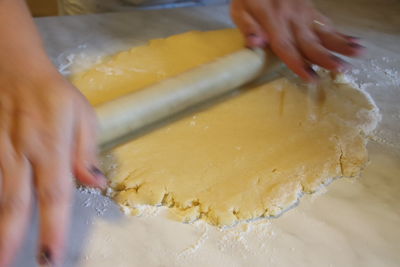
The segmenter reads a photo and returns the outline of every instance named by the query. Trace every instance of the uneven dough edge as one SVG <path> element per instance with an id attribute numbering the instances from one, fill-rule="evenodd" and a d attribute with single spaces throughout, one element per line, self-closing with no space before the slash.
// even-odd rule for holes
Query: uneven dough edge
<path id="1" fill-rule="evenodd" d="M 358 176 L 368 160 L 366 148 L 367 138 L 375 128 L 380 118 L 379 111 L 368 94 L 348 84 L 339 76 L 334 82 L 325 74 L 320 86 L 328 88 L 332 87 L 333 97 L 346 100 L 350 108 L 354 109 L 358 114 L 337 110 L 337 114 L 325 114 L 328 120 L 342 126 L 347 132 L 339 138 L 330 141 L 331 149 L 333 153 L 317 175 L 303 175 L 307 170 L 300 168 L 287 174 L 271 171 L 271 177 L 286 177 L 282 183 L 277 182 L 276 186 L 267 183 L 267 190 L 263 191 L 263 179 L 259 184 L 255 183 L 260 199 L 258 205 L 245 201 L 252 197 L 252 185 L 247 188 L 243 198 L 235 195 L 225 203 L 207 204 L 195 196 L 191 197 L 187 194 L 183 197 L 178 196 L 162 184 L 155 184 L 151 182 L 152 177 L 146 177 L 146 169 L 124 168 L 135 162 L 133 158 L 116 158 L 127 162 L 115 162 L 111 153 L 103 159 L 104 170 L 111 181 L 111 186 L 115 192 L 115 200 L 129 213 L 139 215 L 142 207 L 146 205 L 167 205 L 183 222 L 190 222 L 199 219 L 203 219 L 214 225 L 222 226 L 231 225 L 241 220 L 248 220 L 262 217 L 277 216 L 296 204 L 304 193 L 314 193 L 319 187 L 327 184 L 333 179 L 345 176 L 349 177 Z M 237 31 L 231 29 L 209 32 L 192 32 L 152 41 L 147 46 L 137 47 L 118 55 L 86 72 L 73 77 L 74 83 L 78 86 L 94 105 L 113 99 L 127 92 L 139 90 L 147 85 L 209 61 L 214 58 L 234 51 L 243 47 L 243 41 Z M 142 140 L 136 140 L 114 150 L 117 157 L 127 155 L 141 145 Z M 179 54 L 187 45 L 196 46 L 196 57 L 191 62 L 187 56 L 193 51 L 185 51 L 185 57 L 171 58 L 169 51 Z M 275 91 L 281 90 L 279 82 L 291 87 L 295 85 L 285 79 L 272 82 L 278 85 Z M 141 64 L 150 64 L 150 69 L 141 68 Z M 157 131 L 167 131 L 170 126 L 166 126 Z M 190 117 L 182 120 L 191 125 Z M 173 59 L 173 65 L 163 64 Z M 146 150 L 152 142 L 143 144 Z M 147 61 L 146 53 L 150 53 L 150 61 Z M 210 42 L 215 42 L 215 46 L 209 46 Z M 315 91 L 314 87 L 305 90 Z M 119 171 L 120 163 L 124 169 Z M 161 52 L 161 61 L 158 60 Z M 132 60 L 138 56 L 137 61 Z"/>
<path id="2" fill-rule="evenodd" d="M 317 191 L 322 187 L 330 184 L 333 180 L 344 177 L 358 177 L 368 161 L 368 154 L 366 149 L 367 139 L 375 128 L 380 120 L 380 115 L 379 110 L 368 94 L 355 87 L 340 80 L 332 81 L 326 77 L 324 83 L 328 84 L 333 83 L 339 94 L 343 94 L 357 102 L 361 101 L 364 108 L 355 116 L 356 120 L 346 121 L 346 123 L 356 126 L 356 130 L 352 132 L 345 138 L 352 139 L 351 143 L 343 140 L 337 140 L 338 147 L 340 150 L 340 155 L 337 160 L 337 165 L 339 169 L 337 176 L 327 176 L 323 173 L 318 177 L 307 177 L 313 183 L 308 183 L 294 182 L 286 185 L 282 190 L 274 191 L 270 198 L 274 200 L 268 206 L 243 212 L 244 211 L 234 209 L 218 210 L 202 207 L 202 203 L 195 199 L 188 203 L 183 203 L 175 202 L 172 192 L 154 190 L 157 194 L 148 194 L 142 195 L 138 194 L 139 186 L 132 189 L 117 190 L 115 196 L 115 200 L 127 209 L 128 213 L 135 215 L 140 215 L 142 207 L 148 205 L 165 206 L 169 207 L 176 218 L 184 222 L 192 222 L 199 219 L 202 219 L 213 225 L 220 226 L 228 226 L 244 220 L 250 220 L 265 217 L 276 217 L 298 204 L 302 196 L 306 193 L 313 193 Z M 345 141 L 346 145 L 341 144 Z"/>

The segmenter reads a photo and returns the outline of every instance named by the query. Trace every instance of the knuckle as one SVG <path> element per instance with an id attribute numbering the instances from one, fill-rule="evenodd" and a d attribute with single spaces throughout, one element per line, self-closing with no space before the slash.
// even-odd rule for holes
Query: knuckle
<path id="1" fill-rule="evenodd" d="M 280 37 L 276 37 L 271 39 L 271 45 L 272 49 L 279 51 L 291 51 L 293 48 L 293 46 L 291 42 L 287 39 Z"/>
<path id="2" fill-rule="evenodd" d="M 37 140 L 27 145 L 27 150 L 26 154 L 29 159 L 30 165 L 32 166 L 32 170 L 36 173 L 39 168 L 42 172 L 46 172 L 46 169 L 54 169 L 57 164 L 62 160 L 66 160 L 69 155 L 66 151 L 64 156 L 62 156 L 62 150 L 59 144 L 52 145 L 53 142 L 45 143 L 39 141 L 41 140 Z"/>
<path id="3" fill-rule="evenodd" d="M 299 43 L 299 44 L 308 45 L 306 46 L 310 45 L 314 45 L 313 38 L 308 34 L 304 34 L 304 32 L 300 34 L 298 34 L 297 39 Z"/>
<path id="4" fill-rule="evenodd" d="M 311 48 L 307 54 L 312 57 L 316 59 L 317 61 L 321 61 L 326 60 L 331 61 L 332 59 L 332 58 L 329 52 L 321 47 L 322 46 L 314 45 L 309 47 Z"/>
<path id="5" fill-rule="evenodd" d="M 306 28 L 301 28 L 296 34 L 296 40 L 301 44 L 313 45 L 318 44 L 318 39 L 316 35 L 310 30 Z"/>
<path id="6" fill-rule="evenodd" d="M 39 113 L 41 117 L 45 117 L 53 121 L 58 119 L 66 114 L 71 113 L 73 112 L 73 108 L 76 98 L 72 99 L 73 98 L 67 95 L 63 95 L 57 92 L 55 93 L 54 93 L 52 97 L 47 97 L 41 102 L 43 112 Z"/>
<path id="7" fill-rule="evenodd" d="M 14 116 L 21 119 L 21 118 L 29 120 L 36 120 L 36 114 L 31 111 L 30 111 L 25 107 L 16 107 L 14 111 Z"/>
<path id="8" fill-rule="evenodd" d="M 41 205 L 59 205 L 68 202 L 70 198 L 72 189 L 72 179 L 63 179 L 59 178 L 51 181 L 44 181 L 36 187 L 37 196 Z"/>
<path id="9" fill-rule="evenodd" d="M 48 162 L 50 156 L 52 160 L 64 158 L 63 154 L 64 156 L 69 151 L 68 143 L 66 142 L 67 138 L 65 138 L 56 133 L 48 130 L 41 131 L 38 137 L 38 145 L 31 148 L 36 151 L 32 152 L 35 154 L 37 159 L 44 164 L 46 162 Z"/>
<path id="10" fill-rule="evenodd" d="M 58 137 L 56 136 L 55 136 L 54 132 L 43 130 L 45 131 L 41 131 L 40 136 L 42 147 L 49 153 L 51 150 L 52 154 L 57 154 L 58 150 L 59 151 L 58 147 L 60 146 L 60 141 Z"/>
<path id="11" fill-rule="evenodd" d="M 1 152 L 0 155 L 0 168 L 4 170 L 8 169 L 9 170 L 16 170 L 14 169 L 20 170 L 22 166 L 21 166 L 24 161 L 24 157 L 23 153 L 11 148 L 6 151 Z"/>
<path id="12" fill-rule="evenodd" d="M 70 191 L 67 186 L 55 185 L 50 186 L 46 185 L 40 186 L 42 187 L 37 188 L 37 196 L 41 205 L 49 206 L 50 205 L 59 205 L 59 204 L 67 202 L 69 199 Z"/>
<path id="13" fill-rule="evenodd" d="M 8 215 L 19 214 L 25 211 L 28 207 L 28 201 L 26 198 L 20 197 L 11 197 L 6 199 L 2 199 L 0 202 L 0 216 L 4 216 Z"/>

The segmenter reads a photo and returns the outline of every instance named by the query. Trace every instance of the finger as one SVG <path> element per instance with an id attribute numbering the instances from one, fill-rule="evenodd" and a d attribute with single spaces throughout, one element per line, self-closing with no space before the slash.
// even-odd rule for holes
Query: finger
<path id="1" fill-rule="evenodd" d="M 296 39 L 298 45 L 301 51 L 305 58 L 311 62 L 329 70 L 336 71 L 343 71 L 348 68 L 348 64 L 342 60 L 338 57 L 332 54 L 324 47 L 319 42 L 319 40 L 311 30 L 304 25 L 294 24 L 292 26 L 294 35 Z"/>
<path id="2" fill-rule="evenodd" d="M 22 242 L 30 214 L 32 199 L 32 185 L 30 165 L 27 159 L 22 155 L 15 152 L 12 147 L 11 142 L 2 136 L 0 143 L 2 150 L 0 157 L 1 184 L 0 201 L 0 266 L 9 266 Z"/>
<path id="3" fill-rule="evenodd" d="M 30 205 L 31 198 L 29 174 L 29 165 L 21 154 L 16 153 L 9 133 L 13 131 L 14 119 L 14 110 L 13 101 L 9 98 L 3 96 L 0 100 L 0 149 L 0 217 L 0 266 L 5 266 L 11 262 L 20 244 L 26 226 Z"/>
<path id="4" fill-rule="evenodd" d="M 97 157 L 96 129 L 96 119 L 91 114 L 90 116 L 88 112 L 84 118 L 80 118 L 77 126 L 74 156 L 73 160 L 74 162 L 74 172 L 77 179 L 84 184 L 89 186 L 98 187 L 104 189 L 107 184 L 106 178 L 98 168 Z"/>
<path id="5" fill-rule="evenodd" d="M 354 57 L 362 55 L 365 51 L 365 47 L 359 44 L 355 38 L 348 37 L 348 38 L 330 28 L 324 27 L 316 27 L 315 32 L 320 40 L 322 45 L 326 48 L 332 51 L 348 56 Z"/>
<path id="6" fill-rule="evenodd" d="M 245 6 L 243 10 L 245 10 L 248 15 L 248 19 L 244 14 L 243 18 L 250 21 L 247 23 L 251 26 L 255 24 L 259 27 L 259 31 L 263 33 L 270 43 L 273 38 L 278 38 L 280 34 L 285 35 L 289 34 L 286 24 L 286 5 L 285 1 L 256 1 L 250 2 L 245 1 L 240 2 Z"/>
<path id="7" fill-rule="evenodd" d="M 40 250 L 38 260 L 40 264 L 53 264 L 60 263 L 62 259 L 64 247 L 66 232 L 69 225 L 70 208 L 71 196 L 73 187 L 72 176 L 68 170 L 68 166 L 61 162 L 67 160 L 66 158 L 58 157 L 53 158 L 58 159 L 51 162 L 39 165 L 35 170 L 37 182 L 37 194 L 40 211 Z"/>
<path id="8" fill-rule="evenodd" d="M 274 7 L 266 7 L 265 5 L 271 4 L 269 0 L 258 4 L 261 6 L 252 7 L 250 13 L 261 26 L 268 35 L 270 43 L 270 46 L 274 53 L 294 72 L 306 81 L 310 82 L 315 81 L 318 77 L 317 75 L 303 57 L 297 48 L 295 42 L 292 37 L 290 26 L 285 20 L 281 19 L 283 17 L 271 12 Z"/>
<path id="9" fill-rule="evenodd" d="M 283 38 L 281 39 L 275 39 L 271 44 L 272 49 L 279 58 L 295 73 L 303 79 L 308 82 L 312 82 L 319 78 L 315 72 L 302 56 L 293 43 L 287 39 Z"/>
<path id="10" fill-rule="evenodd" d="M 360 41 L 361 39 L 361 38 L 354 36 L 349 35 L 338 32 L 335 32 L 339 35 L 347 40 L 352 42 L 356 42 L 356 43 Z"/>
<path id="11" fill-rule="evenodd" d="M 303 57 L 296 46 L 295 43 L 288 34 L 279 34 L 274 36 L 274 39 L 271 40 L 271 47 L 274 52 L 291 70 L 302 78 L 306 81 L 311 82 L 316 80 L 319 77 Z"/>
<path id="12" fill-rule="evenodd" d="M 71 170 L 71 154 L 72 150 L 71 145 L 71 138 L 68 138 L 69 134 L 64 136 L 54 128 L 52 132 L 57 137 L 48 139 L 41 148 L 42 156 L 34 159 L 34 169 L 36 190 L 40 213 L 40 239 L 38 260 L 39 264 L 56 265 L 62 262 L 64 248 L 64 244 L 66 240 L 66 233 L 69 225 L 70 209 L 70 204 L 72 200 L 73 182 Z"/>
<path id="13" fill-rule="evenodd" d="M 359 44 L 359 38 L 351 36 L 345 35 L 339 32 L 337 32 L 333 24 L 329 18 L 317 11 L 316 11 L 313 16 L 318 23 L 312 23 L 312 27 L 315 33 L 319 38 L 323 46 L 332 51 L 348 56 L 358 56 L 362 55 L 366 48 Z"/>
<path id="14" fill-rule="evenodd" d="M 242 32 L 245 36 L 246 44 L 247 47 L 253 48 L 257 47 L 262 48 L 266 48 L 268 44 L 268 40 L 267 36 L 263 31 L 262 29 L 257 23 L 251 16 L 251 15 L 247 13 L 243 13 L 243 14 L 239 20 L 237 20 L 237 25 L 238 27 Z"/>
<path id="15" fill-rule="evenodd" d="M 233 1 L 231 9 L 231 16 L 233 20 L 238 27 L 244 35 L 246 42 L 246 46 L 252 48 L 256 47 L 265 48 L 268 43 L 268 39 L 265 33 L 261 27 L 251 15 L 247 12 L 245 10 L 240 1 Z"/>
<path id="16" fill-rule="evenodd" d="M 336 33 L 344 38 L 349 41 L 349 45 L 354 48 L 359 50 L 359 52 L 354 56 L 360 56 L 364 54 L 366 51 L 368 49 L 364 46 L 360 44 L 361 38 L 353 36 L 351 36 L 337 32 Z"/>

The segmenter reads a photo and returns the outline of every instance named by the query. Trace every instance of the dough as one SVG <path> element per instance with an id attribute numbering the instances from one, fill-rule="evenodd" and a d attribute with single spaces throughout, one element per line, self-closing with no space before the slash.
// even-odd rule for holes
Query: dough
<path id="1" fill-rule="evenodd" d="M 379 111 L 366 94 L 342 81 L 332 81 L 329 75 L 325 75 L 318 86 L 306 86 L 285 77 L 257 87 L 244 89 L 227 100 L 155 130 L 115 149 L 105 158 L 112 159 L 105 167 L 116 195 L 115 200 L 122 205 L 134 208 L 143 205 L 166 205 L 186 222 L 201 218 L 217 226 L 231 225 L 238 221 L 267 216 L 275 216 L 295 204 L 303 192 L 311 193 L 334 178 L 357 176 L 367 161 L 366 138 L 375 127 L 379 118 Z M 137 47 L 127 52 L 123 52 L 83 74 L 76 76 L 73 80 L 93 104 L 98 104 L 152 83 L 241 48 L 244 42 L 236 30 L 231 29 L 209 32 L 192 32 L 150 42 L 147 46 Z"/>
<path id="2" fill-rule="evenodd" d="M 177 35 L 164 39 L 158 39 L 150 41 L 148 45 L 135 47 L 128 51 L 122 52 L 103 63 L 98 65 L 87 71 L 76 75 L 71 78 L 73 83 L 78 87 L 89 100 L 92 105 L 97 105 L 134 91 L 138 90 L 169 77 L 173 76 L 197 66 L 211 61 L 216 58 L 236 51 L 243 48 L 244 41 L 240 33 L 234 29 L 225 29 L 227 30 L 212 31 L 204 33 L 198 32 L 190 32 L 183 34 Z"/>

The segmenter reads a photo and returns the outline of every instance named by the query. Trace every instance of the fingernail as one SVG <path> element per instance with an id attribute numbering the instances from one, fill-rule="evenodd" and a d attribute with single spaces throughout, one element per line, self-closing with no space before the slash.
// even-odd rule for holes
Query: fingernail
<path id="1" fill-rule="evenodd" d="M 342 64 L 343 63 L 345 62 L 340 58 L 334 55 L 331 55 L 331 59 L 338 63 Z"/>
<path id="2" fill-rule="evenodd" d="M 100 169 L 95 166 L 92 166 L 90 169 L 91 174 L 94 176 L 99 183 L 98 182 L 98 187 L 101 189 L 106 189 L 107 185 L 106 177 L 105 176 Z"/>
<path id="3" fill-rule="evenodd" d="M 97 178 L 104 178 L 105 176 L 100 169 L 95 166 L 92 166 L 90 169 L 91 174 Z"/>
<path id="4" fill-rule="evenodd" d="M 365 47 L 357 43 L 351 42 L 349 42 L 348 45 L 349 46 L 353 48 L 360 49 L 364 49 Z"/>
<path id="5" fill-rule="evenodd" d="M 348 63 L 340 58 L 334 55 L 331 56 L 331 57 L 339 66 L 337 70 L 341 72 L 342 72 L 350 68 L 350 67 L 349 63 Z"/>
<path id="6" fill-rule="evenodd" d="M 305 68 L 306 72 L 312 76 L 314 80 L 315 79 L 318 79 L 319 77 L 317 73 L 311 68 L 313 67 L 307 66 Z"/>
<path id="7" fill-rule="evenodd" d="M 39 255 L 38 256 L 37 260 L 39 265 L 44 266 L 52 266 L 53 264 L 52 254 L 48 247 L 44 246 L 41 250 Z"/>
<path id="8" fill-rule="evenodd" d="M 267 44 L 267 42 L 262 38 L 254 34 L 249 34 L 247 37 L 248 43 L 251 48 L 254 47 L 265 47 Z"/>
<path id="9" fill-rule="evenodd" d="M 354 36 L 347 35 L 343 35 L 346 39 L 356 41 L 361 40 L 361 38 Z"/>

